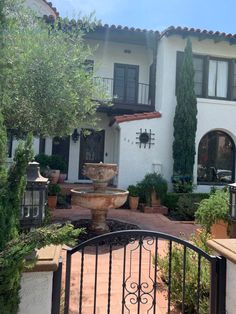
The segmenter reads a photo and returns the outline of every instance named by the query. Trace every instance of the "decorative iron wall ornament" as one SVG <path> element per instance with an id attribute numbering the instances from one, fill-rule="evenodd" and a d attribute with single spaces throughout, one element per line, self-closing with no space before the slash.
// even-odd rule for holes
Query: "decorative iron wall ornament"
<path id="1" fill-rule="evenodd" d="M 136 144 L 139 144 L 140 149 L 142 146 L 143 145 L 145 149 L 148 145 L 149 150 L 153 144 L 154 146 L 155 134 L 151 132 L 151 130 L 150 128 L 148 132 L 147 129 L 144 129 L 144 131 L 141 127 L 139 132 L 136 132 Z"/>

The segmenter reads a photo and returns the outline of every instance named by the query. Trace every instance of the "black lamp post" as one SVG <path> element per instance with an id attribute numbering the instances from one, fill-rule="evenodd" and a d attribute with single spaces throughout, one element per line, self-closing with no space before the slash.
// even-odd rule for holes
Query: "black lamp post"
<path id="1" fill-rule="evenodd" d="M 20 225 L 22 229 L 28 229 L 40 226 L 42 224 L 45 214 L 46 195 L 48 183 L 48 179 L 41 176 L 39 168 L 39 163 L 35 162 L 29 162 L 27 169 L 27 183 L 26 190 L 23 197 L 21 206 L 20 211 Z"/>
<path id="2" fill-rule="evenodd" d="M 230 202 L 230 237 L 232 238 L 236 238 L 236 183 L 231 183 L 233 184 L 229 184 Z"/>
<path id="3" fill-rule="evenodd" d="M 72 140 L 74 141 L 75 144 L 79 139 L 80 135 L 77 129 L 74 129 L 74 130 L 71 136 L 72 136 Z"/>

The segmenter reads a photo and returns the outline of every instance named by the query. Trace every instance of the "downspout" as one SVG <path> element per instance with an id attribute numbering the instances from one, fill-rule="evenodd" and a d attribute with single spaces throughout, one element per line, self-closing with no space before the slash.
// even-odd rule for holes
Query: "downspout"
<path id="1" fill-rule="evenodd" d="M 151 105 L 154 112 L 155 110 L 156 92 L 156 82 L 157 72 L 156 74 L 157 68 L 157 56 L 158 46 L 158 42 L 160 38 L 160 35 L 157 31 L 154 35 L 154 39 L 153 56 L 153 78 L 150 79 L 153 79 L 153 89 L 151 97 Z"/>

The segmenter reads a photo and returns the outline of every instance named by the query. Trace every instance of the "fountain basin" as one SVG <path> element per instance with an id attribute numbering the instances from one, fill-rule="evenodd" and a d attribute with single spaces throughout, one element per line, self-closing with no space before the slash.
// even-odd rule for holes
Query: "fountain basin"
<path id="1" fill-rule="evenodd" d="M 83 167 L 83 171 L 86 176 L 93 181 L 106 182 L 112 179 L 118 172 L 118 166 L 115 164 L 111 164 L 105 163 L 107 164 L 100 162 L 102 163 L 85 163 Z"/>
<path id="2" fill-rule="evenodd" d="M 93 190 L 89 189 L 75 189 L 71 190 L 72 196 L 72 205 L 78 205 L 87 208 L 97 210 L 112 209 L 121 207 L 126 201 L 128 196 L 128 191 L 120 189 L 112 188 L 107 188 L 106 191 L 101 192 L 97 192 Z"/>

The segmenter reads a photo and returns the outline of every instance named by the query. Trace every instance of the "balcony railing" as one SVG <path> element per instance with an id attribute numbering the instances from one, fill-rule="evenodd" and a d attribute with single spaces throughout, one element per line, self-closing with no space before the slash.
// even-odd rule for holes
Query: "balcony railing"
<path id="1" fill-rule="evenodd" d="M 109 98 L 113 99 L 113 102 L 116 104 L 138 105 L 151 105 L 151 101 L 149 95 L 149 84 L 142 83 L 138 83 L 137 94 L 136 100 L 131 102 L 126 99 L 120 99 L 117 94 L 116 96 L 113 91 L 114 85 L 114 80 L 113 78 L 95 77 L 94 76 L 95 83 L 101 86 L 103 89 L 107 94 Z"/>

